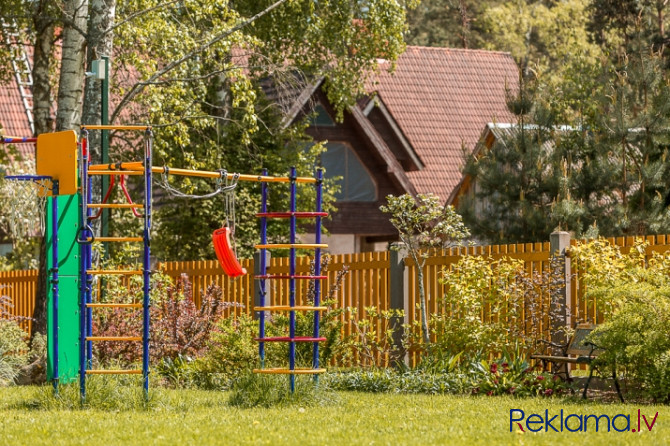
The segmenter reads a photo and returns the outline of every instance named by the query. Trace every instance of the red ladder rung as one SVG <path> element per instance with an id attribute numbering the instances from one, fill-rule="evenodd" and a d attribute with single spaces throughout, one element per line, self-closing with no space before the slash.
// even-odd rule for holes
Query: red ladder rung
<path id="1" fill-rule="evenodd" d="M 306 218 L 327 217 L 329 214 L 326 212 L 264 212 L 262 213 L 257 213 L 255 217 L 262 218 L 264 217 L 269 218 L 289 218 L 293 216 L 297 218 Z"/>
<path id="2" fill-rule="evenodd" d="M 256 338 L 253 340 L 260 342 L 323 342 L 327 340 L 325 337 L 317 337 L 319 338 L 311 337 L 296 337 L 292 338 L 288 337 L 267 337 L 265 338 Z"/>

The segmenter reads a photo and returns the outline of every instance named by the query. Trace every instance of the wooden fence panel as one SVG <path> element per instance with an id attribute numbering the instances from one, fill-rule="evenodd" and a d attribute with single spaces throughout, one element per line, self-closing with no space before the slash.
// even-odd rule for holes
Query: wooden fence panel
<path id="1" fill-rule="evenodd" d="M 331 256 L 328 269 L 324 273 L 328 278 L 322 282 L 322 299 L 332 299 L 337 308 L 355 307 L 359 317 L 366 317 L 366 308 L 372 306 L 382 311 L 389 310 L 390 298 L 389 280 L 390 258 L 388 251 Z M 427 296 L 427 310 L 429 314 L 446 310 L 438 303 L 447 290 L 440 279 L 465 255 L 478 255 L 495 260 L 503 258 L 519 259 L 523 261 L 525 270 L 529 275 L 544 274 L 550 271 L 550 244 L 546 243 L 498 245 L 453 248 L 442 251 L 432 251 L 426 261 L 424 284 Z M 215 285 L 221 287 L 224 301 L 236 304 L 226 311 L 226 315 L 238 315 L 252 311 L 254 301 L 253 260 L 249 259 L 241 262 L 250 274 L 234 279 L 225 276 L 217 261 L 167 262 L 156 267 L 176 282 L 187 277 L 192 284 L 193 299 L 199 305 L 208 286 Z M 1 293 L 11 298 L 12 306 L 5 305 L 9 314 L 30 318 L 33 313 L 38 272 L 31 270 L 0 272 Z M 509 307 L 507 302 L 501 304 L 501 311 L 494 312 L 489 304 L 482 310 L 481 317 L 488 321 L 506 320 L 511 324 L 518 324 L 524 333 L 545 339 L 550 339 L 549 308 L 548 299 L 541 298 L 538 303 L 524 301 L 520 320 L 512 320 L 508 318 Z M 600 315 L 596 314 L 596 302 L 586 297 L 586 291 L 582 278 L 582 266 L 574 259 L 570 259 L 572 270 L 570 282 L 572 321 L 594 320 L 600 322 Z M 419 320 L 416 268 L 411 259 L 406 259 L 408 300 L 405 319 L 410 325 Z M 287 306 L 289 299 L 288 280 L 269 280 L 268 285 L 269 304 Z M 646 236 L 646 255 L 648 259 L 655 253 L 664 253 L 670 250 L 670 236 Z M 289 274 L 289 258 L 272 258 L 268 267 L 268 274 Z M 299 306 L 308 304 L 310 280 L 296 282 L 296 302 Z M 634 237 L 619 237 L 607 239 L 625 252 L 636 244 Z M 296 264 L 297 274 L 310 274 L 311 257 L 299 257 Z M 355 320 L 343 314 L 343 334 L 353 334 L 356 329 Z M 30 330 L 31 321 L 27 319 L 22 322 L 23 329 Z M 348 270 L 337 287 L 337 277 L 344 269 Z M 376 332 L 383 331 L 382 321 L 377 321 Z M 376 358 L 381 363 L 386 363 L 389 358 Z M 531 322 L 534 314 L 539 316 L 537 321 Z"/>
<path id="2" fill-rule="evenodd" d="M 11 300 L 11 304 L 7 304 L 3 306 L 3 312 L 21 318 L 20 324 L 23 329 L 30 332 L 32 325 L 31 319 L 34 311 L 37 282 L 37 270 L 26 270 L 22 271 L 12 271 L 0 272 L 0 292 L 4 296 L 8 296 Z"/>

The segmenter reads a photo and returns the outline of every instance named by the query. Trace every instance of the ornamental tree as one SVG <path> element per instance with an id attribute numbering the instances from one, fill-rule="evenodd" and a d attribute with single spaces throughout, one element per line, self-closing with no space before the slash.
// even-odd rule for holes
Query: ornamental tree
<path id="1" fill-rule="evenodd" d="M 461 215 L 457 214 L 452 206 L 442 206 L 438 197 L 432 194 L 419 194 L 416 198 L 409 194 L 405 194 L 397 197 L 392 195 L 386 196 L 388 204 L 380 207 L 381 211 L 390 215 L 390 221 L 398 231 L 400 239 L 404 244 L 408 254 L 416 264 L 416 274 L 419 287 L 419 297 L 422 335 L 424 343 L 428 346 L 430 342 L 428 324 L 426 297 L 424 285 L 424 268 L 431 248 L 443 249 L 461 242 L 470 235 L 469 231 L 462 221 Z"/>

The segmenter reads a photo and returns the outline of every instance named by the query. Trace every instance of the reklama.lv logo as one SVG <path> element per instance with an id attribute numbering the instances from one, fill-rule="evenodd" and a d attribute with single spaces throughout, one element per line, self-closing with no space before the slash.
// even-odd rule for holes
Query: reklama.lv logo
<path id="1" fill-rule="evenodd" d="M 570 432 L 604 431 L 610 432 L 613 430 L 617 432 L 640 432 L 644 427 L 651 432 L 657 420 L 658 412 L 652 417 L 650 423 L 647 415 L 641 414 L 640 408 L 633 415 L 633 420 L 631 425 L 631 415 L 625 414 L 618 414 L 611 416 L 604 414 L 599 415 L 591 414 L 565 414 L 563 409 L 551 417 L 548 409 L 542 414 L 531 414 L 526 417 L 524 411 L 520 409 L 510 409 L 509 427 L 511 433 L 515 423 L 522 432 L 536 432 L 545 431 L 564 432 L 564 429 Z"/>

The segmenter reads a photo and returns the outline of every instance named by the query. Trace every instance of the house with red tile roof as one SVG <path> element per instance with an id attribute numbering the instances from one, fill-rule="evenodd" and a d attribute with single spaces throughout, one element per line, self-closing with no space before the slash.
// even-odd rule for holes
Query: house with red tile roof
<path id="1" fill-rule="evenodd" d="M 514 118 L 506 107 L 506 91 L 518 89 L 518 68 L 509 53 L 475 50 L 418 47 L 410 46 L 399 59 L 394 72 L 388 73 L 389 63 L 380 60 L 380 73 L 366 85 L 368 94 L 344 114 L 342 122 L 336 120 L 336 114 L 322 89 L 324 80 L 307 81 L 289 93 L 289 99 L 273 98 L 284 101 L 285 125 L 311 115 L 311 124 L 306 132 L 316 141 L 327 141 L 327 152 L 320 158 L 328 177 L 342 177 L 337 204 L 338 211 L 326 224 L 330 232 L 331 253 L 344 253 L 385 249 L 388 242 L 397 240 L 397 232 L 379 209 L 387 195 L 435 193 L 448 205 L 458 196 L 455 192 L 461 183 L 465 152 L 473 151 L 485 127 L 492 122 L 512 122 Z M 5 134 L 21 136 L 30 134 L 29 120 L 23 107 L 16 80 L 0 87 L 0 123 Z M 272 88 L 265 89 L 273 100 Z"/>
<path id="2" fill-rule="evenodd" d="M 387 195 L 432 193 L 440 197 L 445 204 L 451 204 L 462 181 L 462 169 L 466 153 L 474 150 L 485 128 L 492 122 L 512 122 L 514 118 L 505 105 L 508 92 L 518 90 L 518 68 L 509 53 L 488 51 L 410 46 L 399 59 L 394 73 L 387 72 L 388 62 L 380 61 L 381 71 L 367 86 L 368 94 L 344 114 L 343 123 L 336 122 L 334 112 L 321 88 L 321 81 L 312 84 L 302 92 L 288 117 L 290 122 L 313 113 L 307 132 L 317 141 L 327 141 L 327 152 L 320 158 L 328 176 L 342 176 L 341 190 L 336 204 L 338 211 L 326 225 L 330 232 L 331 252 L 354 252 L 385 249 L 387 243 L 397 239 L 397 232 L 379 210 Z"/>

